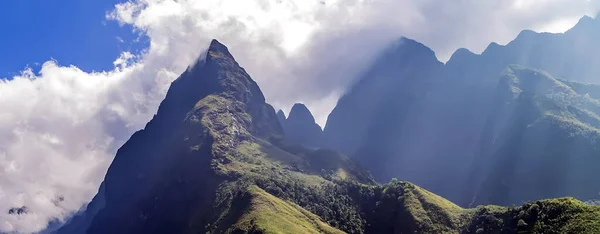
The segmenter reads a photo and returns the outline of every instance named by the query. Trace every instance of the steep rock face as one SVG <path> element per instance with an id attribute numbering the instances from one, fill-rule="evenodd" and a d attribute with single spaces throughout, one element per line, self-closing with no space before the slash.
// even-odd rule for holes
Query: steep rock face
<path id="1" fill-rule="evenodd" d="M 105 188 L 104 183 L 102 183 L 96 195 L 89 204 L 88 203 L 85 209 L 80 211 L 71 218 L 68 222 L 64 224 L 57 230 L 49 233 L 62 234 L 81 234 L 85 233 L 91 224 L 94 217 L 101 209 L 105 207 Z"/>
<path id="2" fill-rule="evenodd" d="M 388 115 L 382 116 L 379 112 L 392 108 L 403 109 L 393 104 L 402 102 L 409 107 L 414 106 L 413 101 L 422 95 L 426 95 L 426 85 L 443 65 L 436 59 L 433 51 L 422 44 L 407 38 L 403 38 L 390 46 L 388 50 L 375 61 L 371 68 L 366 71 L 357 82 L 346 94 L 341 97 L 336 106 L 329 116 L 324 131 L 325 138 L 328 145 L 350 155 L 354 154 L 367 136 L 370 126 L 376 123 L 376 118 L 384 118 L 395 119 L 396 116 Z M 401 116 L 404 113 L 396 113 Z"/>
<path id="3" fill-rule="evenodd" d="M 594 81 L 600 67 L 595 57 L 598 47 L 592 41 L 600 35 L 599 19 L 585 17 L 572 29 L 563 34 L 536 33 L 524 30 L 515 40 L 504 46 L 493 43 L 479 56 L 465 49 L 457 50 L 445 65 L 439 63 L 432 52 L 421 44 L 407 39 L 385 52 L 345 95 L 340 100 L 330 115 L 324 130 L 325 141 L 329 146 L 344 152 L 363 164 L 381 181 L 386 181 L 393 177 L 413 182 L 465 206 L 473 203 L 474 199 L 480 202 L 486 201 L 475 198 L 481 182 L 474 172 L 482 160 L 489 160 L 494 138 L 490 137 L 490 118 L 503 104 L 497 102 L 497 90 L 502 71 L 510 64 L 519 64 L 529 67 L 545 70 L 558 77 L 579 81 Z M 586 183 L 574 181 L 577 186 L 587 186 Z M 571 135 L 569 131 L 556 134 Z"/>
<path id="4" fill-rule="evenodd" d="M 374 176 L 381 181 L 387 181 L 397 172 L 408 170 L 418 162 L 402 161 L 401 156 L 414 150 L 416 145 L 411 144 L 421 138 L 428 138 L 428 132 L 424 131 L 418 132 L 414 131 L 428 122 L 420 113 L 425 113 L 429 111 L 423 103 L 427 102 L 430 88 L 439 82 L 438 76 L 443 64 L 437 61 L 434 52 L 422 44 L 410 39 L 404 38 L 390 46 L 389 50 L 376 60 L 372 68 L 366 71 L 360 80 L 341 98 L 329 117 L 324 131 L 325 139 L 329 146 L 351 155 L 359 162 L 372 171 Z M 407 168 L 398 168 L 403 164 Z M 399 161 L 389 161 L 393 158 Z M 356 157 L 360 155 L 365 157 Z"/>
<path id="5" fill-rule="evenodd" d="M 285 137 L 291 141 L 307 146 L 312 147 L 317 147 L 322 146 L 322 130 L 320 126 L 316 123 L 314 118 L 310 111 L 304 104 L 296 103 L 292 108 L 287 119 L 282 120 L 282 124 L 285 133 Z"/>

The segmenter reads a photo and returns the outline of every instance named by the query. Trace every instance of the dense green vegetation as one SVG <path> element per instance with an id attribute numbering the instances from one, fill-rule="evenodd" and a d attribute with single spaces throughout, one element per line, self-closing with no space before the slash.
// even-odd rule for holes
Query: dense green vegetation
<path id="1" fill-rule="evenodd" d="M 334 234 L 343 232 L 331 227 L 322 221 L 319 217 L 296 205 L 284 201 L 268 193 L 256 186 L 250 186 L 245 193 L 241 195 L 233 201 L 232 206 L 239 212 L 234 223 L 224 233 L 308 233 L 321 233 Z M 231 215 L 227 218 L 233 218 Z"/>
<path id="2" fill-rule="evenodd" d="M 369 227 L 365 230 L 369 233 L 596 233 L 600 232 L 600 207 L 589 206 L 573 198 L 560 198 L 531 202 L 515 207 L 505 207 L 489 205 L 468 209 L 462 209 L 449 201 L 408 182 L 393 181 L 383 186 L 374 188 L 372 200 L 362 207 L 372 214 L 366 218 Z"/>
<path id="3" fill-rule="evenodd" d="M 359 229 L 347 229 L 352 226 L 341 226 L 330 218 L 321 217 L 323 221 L 348 233 L 598 233 L 600 229 L 600 207 L 590 206 L 572 198 L 560 198 L 531 202 L 515 207 L 505 207 L 489 205 L 468 209 L 464 209 L 441 197 L 410 183 L 395 180 L 383 186 L 369 186 L 354 182 L 337 184 L 337 195 L 348 195 L 347 208 L 354 209 L 359 216 L 354 221 Z M 299 208 L 290 200 L 284 202 L 264 191 L 255 185 L 249 185 L 237 191 L 230 201 L 228 209 L 213 231 L 219 233 L 232 226 L 235 230 L 253 231 L 262 230 L 265 234 L 278 229 L 281 221 L 275 218 L 266 218 L 278 213 L 283 216 L 290 216 L 289 208 L 264 207 L 264 201 L 259 202 L 258 208 L 248 209 L 248 200 L 257 194 L 276 200 L 269 203 Z M 313 225 L 321 225 L 321 219 L 314 219 L 311 213 L 301 220 L 314 220 L 299 222 L 283 230 L 292 230 Z M 321 233 L 332 233 L 329 229 L 325 230 L 321 227 L 316 229 Z M 323 204 L 321 199 L 316 198 L 311 202 Z M 272 222 L 258 222 L 263 218 Z M 280 233 L 297 233 L 284 231 Z M 287 218 L 293 221 L 297 218 Z M 326 190 L 331 188 L 320 188 Z"/>

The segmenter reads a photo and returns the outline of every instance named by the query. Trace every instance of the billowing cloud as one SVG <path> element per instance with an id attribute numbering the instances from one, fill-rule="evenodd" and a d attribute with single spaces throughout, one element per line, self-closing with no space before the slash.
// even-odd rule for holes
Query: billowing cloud
<path id="1" fill-rule="evenodd" d="M 531 29 L 558 32 L 566 30 L 585 14 L 594 15 L 600 8 L 600 0 L 511 0 L 507 1 L 475 0 L 444 1 L 438 0 L 310 0 L 306 1 L 278 0 L 233 1 L 179 1 L 145 0 L 120 5 L 112 17 L 126 24 L 131 24 L 147 33 L 161 50 L 180 51 L 175 54 L 199 52 L 211 38 L 217 38 L 229 46 L 238 60 L 260 84 L 270 103 L 287 111 L 294 102 L 304 102 L 314 111 L 320 124 L 324 124 L 327 114 L 346 87 L 373 57 L 390 42 L 402 36 L 414 38 L 433 48 L 442 61 L 447 60 L 456 48 L 465 47 L 479 53 L 491 42 L 507 43 L 523 29 Z"/>
<path id="2" fill-rule="evenodd" d="M 585 14 L 594 15 L 600 8 L 599 0 L 463 0 L 453 1 L 431 0 L 232 0 L 138 0 L 117 5 L 106 17 L 130 26 L 150 39 L 150 46 L 140 54 L 125 52 L 114 61 L 114 70 L 89 74 L 73 66 L 63 67 L 56 61 L 45 62 L 40 71 L 24 70 L 20 76 L 0 82 L 0 232 L 36 232 L 54 218 L 62 219 L 92 198 L 115 152 L 133 132 L 143 127 L 155 112 L 171 81 L 199 56 L 213 37 L 227 44 L 234 55 L 260 85 L 270 103 L 286 110 L 295 102 L 306 102 L 322 125 L 339 96 L 378 51 L 400 36 L 412 37 L 432 47 L 443 61 L 458 47 L 466 47 L 478 53 L 491 41 L 506 43 L 524 29 L 563 31 Z M 27 212 L 8 214 L 10 209 L 27 206 Z"/>
<path id="3" fill-rule="evenodd" d="M 18 76 L 9 81 L 0 81 L 0 185 L 0 231 L 35 232 L 45 227 L 51 217 L 61 218 L 78 209 L 94 195 L 115 151 L 128 137 L 134 131 L 142 127 L 156 109 L 156 105 L 164 96 L 165 89 L 176 74 L 160 68 L 156 69 L 148 68 L 146 64 L 123 65 L 132 57 L 125 53 L 117 60 L 119 66 L 110 72 L 94 73 L 86 73 L 75 67 L 61 67 L 54 61 L 45 62 L 37 75 L 28 69 Z M 27 212 L 19 215 L 7 213 L 12 208 L 18 208 L 27 207 Z"/>

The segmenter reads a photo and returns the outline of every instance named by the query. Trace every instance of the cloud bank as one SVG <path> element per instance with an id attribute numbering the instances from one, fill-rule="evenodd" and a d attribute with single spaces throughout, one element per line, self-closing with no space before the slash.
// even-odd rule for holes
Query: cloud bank
<path id="1" fill-rule="evenodd" d="M 61 220 L 78 209 L 93 197 L 116 151 L 134 131 L 142 128 L 155 112 L 171 81 L 199 56 L 212 38 L 217 38 L 228 46 L 236 58 L 259 84 L 271 104 L 288 111 L 294 102 L 306 102 L 321 125 L 342 92 L 381 49 L 400 36 L 412 37 L 433 48 L 441 60 L 446 60 L 456 48 L 465 47 L 480 53 L 490 41 L 506 43 L 524 29 L 559 32 L 568 29 L 583 15 L 594 15 L 600 8 L 599 0 L 460 0 L 454 1 L 432 0 L 252 0 L 137 0 L 120 4 L 107 14 L 108 19 L 132 26 L 150 39 L 150 46 L 140 54 L 125 52 L 114 61 L 115 67 L 111 71 L 87 73 L 74 66 L 61 66 L 58 61 L 47 61 L 39 71 L 25 70 L 18 76 L 0 82 L 0 232 L 30 233 L 41 230 L 52 219 Z M 7 213 L 9 209 L 27 206 L 27 212 L 19 215 Z"/>

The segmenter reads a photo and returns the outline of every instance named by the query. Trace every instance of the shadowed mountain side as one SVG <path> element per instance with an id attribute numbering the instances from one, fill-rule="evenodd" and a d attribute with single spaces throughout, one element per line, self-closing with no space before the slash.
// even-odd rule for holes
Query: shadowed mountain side
<path id="1" fill-rule="evenodd" d="M 291 141 L 300 144 L 310 147 L 319 147 L 323 145 L 322 139 L 323 141 L 322 131 L 321 127 L 316 123 L 314 117 L 308 109 L 304 104 L 296 103 L 292 108 L 287 118 L 286 119 L 282 112 L 278 112 L 279 119 L 282 124 L 285 133 L 285 137 Z"/>
<path id="2" fill-rule="evenodd" d="M 595 175 L 599 169 L 600 161 L 597 142 L 600 137 L 600 100 L 595 98 L 600 92 L 600 86 L 575 83 L 557 79 L 542 71 L 529 69 L 518 66 L 511 66 L 506 69 L 498 87 L 496 98 L 498 108 L 490 114 L 487 141 L 490 145 L 485 147 L 488 151 L 476 160 L 473 177 L 484 178 L 483 185 L 477 195 L 475 203 L 517 204 L 525 200 L 534 200 L 547 197 L 575 196 L 587 200 L 597 197 L 600 180 Z"/>
<path id="3" fill-rule="evenodd" d="M 430 49 L 420 43 L 404 38 L 390 46 L 358 80 L 339 101 L 329 117 L 324 130 L 325 141 L 328 146 L 340 150 L 364 165 L 380 181 L 386 181 L 394 177 L 416 183 L 461 205 L 484 204 L 491 202 L 507 205 L 556 196 L 573 195 L 581 199 L 590 199 L 587 189 L 600 191 L 600 186 L 581 176 L 574 176 L 574 167 L 535 167 L 542 171 L 556 170 L 556 176 L 571 187 L 563 193 L 558 193 L 548 184 L 514 189 L 510 199 L 495 199 L 479 194 L 483 182 L 481 178 L 487 178 L 494 167 L 507 168 L 496 164 L 496 159 L 508 157 L 508 151 L 499 152 L 495 135 L 499 129 L 510 125 L 492 124 L 494 115 L 507 115 L 505 103 L 501 101 L 498 91 L 503 71 L 512 63 L 547 71 L 555 76 L 571 80 L 560 82 L 571 87 L 572 92 L 568 90 L 558 90 L 553 96 L 568 98 L 577 98 L 587 95 L 595 101 L 600 93 L 594 86 L 575 81 L 597 81 L 600 65 L 597 56 L 599 48 L 595 43 L 600 35 L 600 20 L 584 17 L 574 28 L 562 34 L 537 33 L 525 30 L 514 40 L 504 47 L 493 43 L 479 56 L 465 49 L 458 49 L 446 64 L 441 64 Z M 564 162 L 596 154 L 593 138 L 585 137 L 577 143 L 569 143 L 562 148 L 563 155 L 571 159 L 559 158 Z M 539 137 L 572 140 L 572 135 L 579 135 L 577 129 L 563 127 L 556 121 L 548 121 L 545 130 L 538 128 Z M 567 103 L 570 118 L 594 127 L 595 109 L 580 108 Z M 531 146 L 529 153 L 537 156 L 550 151 L 555 143 L 549 143 L 544 146 Z M 516 112 L 512 118 L 528 118 L 529 112 Z M 547 95 L 534 88 L 530 94 L 534 96 Z M 504 148 L 517 147 L 518 142 L 510 143 L 506 140 Z M 532 155 L 528 160 L 545 160 Z M 514 133 L 530 129 L 512 129 Z M 539 161 L 540 165 L 552 165 Z M 554 108 L 548 105 L 539 108 Z M 594 166 L 580 165 L 586 168 Z M 524 128 L 529 125 L 518 125 Z"/>

